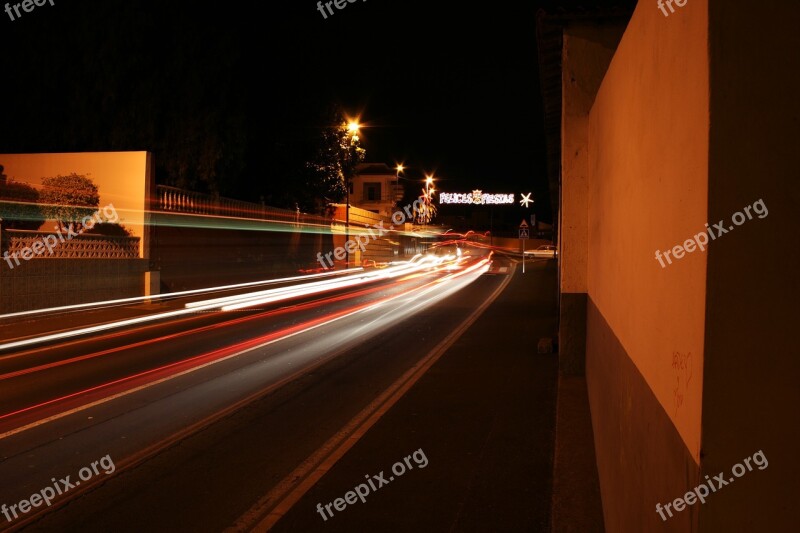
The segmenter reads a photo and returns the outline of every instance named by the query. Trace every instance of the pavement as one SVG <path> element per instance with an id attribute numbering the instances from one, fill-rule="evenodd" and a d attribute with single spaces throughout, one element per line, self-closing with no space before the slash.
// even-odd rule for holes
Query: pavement
<path id="1" fill-rule="evenodd" d="M 388 531 L 520 531 L 545 532 L 553 530 L 551 521 L 557 404 L 558 373 L 557 354 L 537 354 L 538 339 L 553 336 L 557 329 L 556 262 L 544 261 L 529 265 L 524 276 L 518 264 L 511 283 L 485 312 L 369 431 L 276 523 L 272 531 Z M 570 483 L 585 483 L 579 474 L 560 487 L 568 492 Z M 580 411 L 580 399 L 571 404 Z M 592 447 L 590 438 L 582 447 Z"/>
<path id="2" fill-rule="evenodd" d="M 588 399 L 588 394 L 585 376 L 560 376 L 558 387 L 557 426 L 552 513 L 552 533 L 604 533 L 602 508 Z"/>

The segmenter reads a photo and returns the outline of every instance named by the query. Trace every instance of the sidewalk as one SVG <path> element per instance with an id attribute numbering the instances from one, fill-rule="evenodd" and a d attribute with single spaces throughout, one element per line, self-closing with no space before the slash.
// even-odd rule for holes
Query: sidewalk
<path id="1" fill-rule="evenodd" d="M 518 264 L 513 280 L 486 312 L 434 365 L 399 402 L 368 431 L 275 526 L 272 531 L 494 531 L 550 532 L 553 464 L 556 420 L 557 354 L 536 354 L 538 339 L 556 332 L 556 273 L 553 261 L 529 265 L 524 277 Z M 389 483 L 370 492 L 364 503 L 358 500 L 324 520 L 316 506 L 329 504 L 381 472 Z M 392 466 L 417 451 L 417 455 L 406 463 L 414 466 L 398 477 L 392 473 Z"/>

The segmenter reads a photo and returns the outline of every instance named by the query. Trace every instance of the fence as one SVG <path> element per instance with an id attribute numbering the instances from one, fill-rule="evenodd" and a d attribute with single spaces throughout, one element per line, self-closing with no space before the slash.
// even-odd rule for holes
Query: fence
<path id="1" fill-rule="evenodd" d="M 158 185 L 156 189 L 157 200 L 155 204 L 156 211 L 247 218 L 253 218 L 268 221 L 290 222 L 298 224 L 319 224 L 328 225 L 332 222 L 331 218 L 319 215 L 303 213 L 298 210 L 280 209 L 259 204 L 188 191 L 170 186 Z"/>

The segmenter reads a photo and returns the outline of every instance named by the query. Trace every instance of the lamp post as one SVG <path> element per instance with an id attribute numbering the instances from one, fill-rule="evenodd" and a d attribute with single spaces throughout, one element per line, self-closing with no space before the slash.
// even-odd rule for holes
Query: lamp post
<path id="1" fill-rule="evenodd" d="M 404 172 L 405 168 L 403 164 L 397 164 L 396 169 L 396 179 L 392 188 L 392 212 L 397 208 L 398 204 L 402 199 L 404 195 L 399 193 L 400 187 L 400 179 L 406 179 L 400 176 Z"/>
<path id="2" fill-rule="evenodd" d="M 347 244 L 349 241 L 349 221 L 350 199 L 350 189 L 352 176 L 346 174 L 345 178 L 346 196 L 346 213 L 345 236 L 345 240 L 346 264 L 345 269 L 349 269 L 350 257 L 349 248 Z M 360 129 L 360 124 L 356 121 L 350 121 L 347 125 L 347 129 L 350 136 L 350 149 L 353 150 L 357 141 L 358 143 L 358 133 Z"/>

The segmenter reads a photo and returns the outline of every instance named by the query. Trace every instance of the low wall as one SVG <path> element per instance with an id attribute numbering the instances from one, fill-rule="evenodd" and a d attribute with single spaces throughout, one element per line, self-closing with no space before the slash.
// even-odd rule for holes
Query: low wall
<path id="1" fill-rule="evenodd" d="M 522 242 L 519 238 L 503 237 L 494 237 L 490 240 L 494 246 L 511 249 L 517 251 L 521 251 Z M 553 244 L 551 240 L 533 238 L 533 239 L 525 239 L 525 250 L 534 250 L 541 245 L 549 244 Z M 484 242 L 488 242 L 487 238 Z"/>
<path id="2" fill-rule="evenodd" d="M 5 313 L 120 298 L 139 296 L 143 294 L 144 273 L 147 269 L 147 261 L 140 259 L 42 259 L 35 258 L 10 269 L 4 260 L 0 265 L 0 312 Z"/>
<path id="3" fill-rule="evenodd" d="M 2 245 L 0 251 L 7 252 L 11 263 L 14 267 L 31 258 L 42 259 L 65 259 L 69 258 L 84 259 L 94 258 L 107 259 L 137 259 L 139 254 L 140 237 L 125 237 L 84 234 L 70 238 L 66 232 L 59 234 L 51 232 L 16 230 L 4 230 L 2 236 Z"/>
<path id="4" fill-rule="evenodd" d="M 334 251 L 333 235 L 322 233 L 302 232 L 231 230 L 225 229 L 160 226 L 153 228 L 152 269 L 160 272 L 161 293 L 252 281 L 283 276 L 297 275 L 309 270 L 321 269 L 322 265 L 317 261 L 317 254 Z"/>

